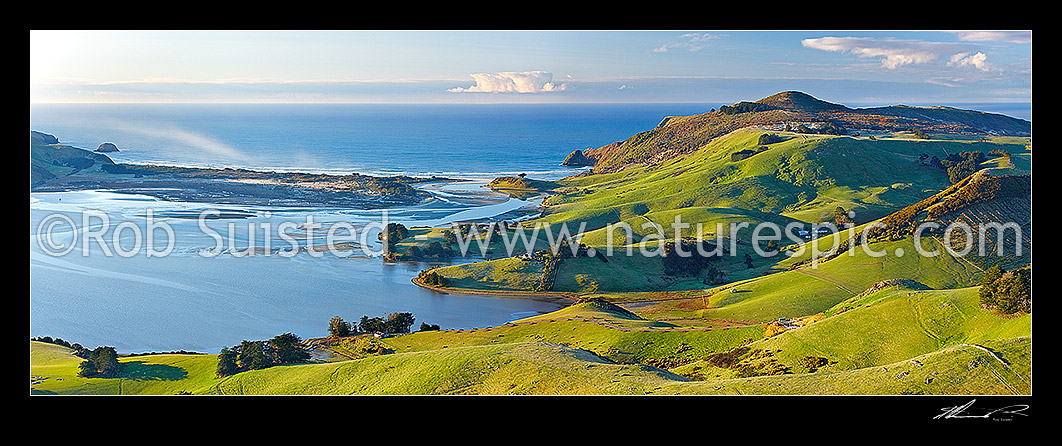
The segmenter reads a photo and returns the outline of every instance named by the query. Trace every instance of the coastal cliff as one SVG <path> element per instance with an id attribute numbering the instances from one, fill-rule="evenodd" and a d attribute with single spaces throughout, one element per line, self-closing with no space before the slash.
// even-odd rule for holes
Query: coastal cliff
<path id="1" fill-rule="evenodd" d="M 581 167 L 592 166 L 594 165 L 594 161 L 586 157 L 582 150 L 577 149 L 567 156 L 565 160 L 561 164 L 565 166 L 574 167 Z"/>

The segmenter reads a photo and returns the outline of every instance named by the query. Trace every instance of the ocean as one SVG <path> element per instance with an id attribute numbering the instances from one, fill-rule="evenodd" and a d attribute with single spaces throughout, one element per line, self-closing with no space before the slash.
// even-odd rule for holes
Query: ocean
<path id="1" fill-rule="evenodd" d="M 524 173 L 536 178 L 555 179 L 581 171 L 559 165 L 572 150 L 601 146 L 652 128 L 667 116 L 703 113 L 720 104 L 610 104 L 456 105 L 328 104 L 324 105 L 280 104 L 176 105 L 130 104 L 46 105 L 31 106 L 31 129 L 54 135 L 64 144 L 95 150 L 103 142 L 113 142 L 121 152 L 108 154 L 117 162 L 207 167 L 226 167 L 284 171 L 297 170 L 326 173 L 358 173 L 372 175 L 456 176 L 486 178 Z"/>
<path id="2" fill-rule="evenodd" d="M 685 116 L 717 109 L 722 103 L 690 103 L 686 104 L 220 104 L 34 104 L 30 110 L 30 129 L 54 135 L 63 143 L 93 150 L 106 141 L 116 144 L 120 152 L 108 154 L 117 162 L 285 171 L 298 170 L 326 173 L 359 173 L 371 175 L 403 175 L 487 178 L 525 173 L 533 177 L 551 180 L 580 172 L 559 164 L 572 150 L 603 146 L 653 128 L 666 116 Z M 1031 103 L 980 103 L 976 104 L 910 104 L 906 105 L 943 105 L 1007 115 L 1032 121 Z M 845 104 L 855 109 L 893 104 Z"/>

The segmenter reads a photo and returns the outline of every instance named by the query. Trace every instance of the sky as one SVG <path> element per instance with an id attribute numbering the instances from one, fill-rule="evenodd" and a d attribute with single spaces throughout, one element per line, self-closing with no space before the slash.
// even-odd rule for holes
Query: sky
<path id="1" fill-rule="evenodd" d="M 693 102 L 728 103 L 757 100 L 782 91 L 802 91 L 823 100 L 845 104 L 884 105 L 924 105 L 999 102 L 1032 102 L 1032 30 L 951 31 L 711 30 L 497 30 L 371 30 L 259 30 L 30 30 L 30 103 L 176 102 L 181 103 L 656 103 Z"/>

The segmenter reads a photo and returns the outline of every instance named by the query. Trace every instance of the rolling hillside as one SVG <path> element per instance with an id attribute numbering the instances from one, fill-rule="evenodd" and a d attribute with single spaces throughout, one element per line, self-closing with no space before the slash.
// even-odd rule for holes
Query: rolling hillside
<path id="1" fill-rule="evenodd" d="M 355 394 L 373 395 L 518 394 L 548 395 L 693 394 L 1028 394 L 1031 388 L 1031 317 L 1005 318 L 976 307 L 975 289 L 936 291 L 885 288 L 856 307 L 806 326 L 764 339 L 762 326 L 726 329 L 693 329 L 652 321 L 590 301 L 558 312 L 487 329 L 422 332 L 383 339 L 396 353 L 336 362 L 283 366 L 215 378 L 216 355 L 153 355 L 122 359 L 122 375 L 115 379 L 76 378 L 77 361 L 66 348 L 31 341 L 31 376 L 36 379 L 34 394 L 149 394 L 300 395 Z M 805 357 L 825 358 L 824 365 L 809 370 Z"/>
<path id="2" fill-rule="evenodd" d="M 775 382 L 786 383 L 781 393 L 834 393 L 824 389 L 844 387 L 847 392 L 862 388 L 875 394 L 927 393 L 940 394 L 950 386 L 970 385 L 964 373 L 988 372 L 984 389 L 972 385 L 969 392 L 1024 394 L 1031 392 L 1031 316 L 1005 317 L 979 307 L 976 288 L 932 290 L 902 286 L 890 286 L 863 297 L 853 306 L 845 301 L 845 310 L 814 323 L 745 345 L 737 353 L 738 359 L 724 366 L 710 359 L 686 365 L 674 371 L 699 377 L 717 377 L 732 385 L 746 386 L 751 380 L 742 381 L 734 379 L 763 369 L 784 370 L 799 376 L 780 375 Z M 817 366 L 804 358 L 821 358 Z M 807 374 L 817 375 L 821 378 L 813 382 Z M 858 376 L 860 382 L 848 380 Z"/>
<path id="3" fill-rule="evenodd" d="M 794 128 L 803 125 L 812 130 L 828 123 L 850 130 L 865 132 L 902 132 L 918 129 L 926 133 L 941 133 L 974 135 L 1031 136 L 1031 123 L 1002 115 L 944 107 L 919 107 L 897 106 L 856 109 L 819 100 L 805 93 L 788 90 L 754 102 L 742 102 L 700 115 L 666 118 L 654 129 L 639 133 L 626 140 L 582 151 L 582 155 L 594 166 L 593 172 L 601 173 L 617 171 L 633 165 L 658 163 L 696 150 L 713 139 L 739 129 L 754 126 L 769 127 L 781 131 L 787 124 Z"/>
<path id="4" fill-rule="evenodd" d="M 701 277 L 666 275 L 659 257 L 643 256 L 639 240 L 676 239 L 672 225 L 678 218 L 687 225 L 680 235 L 722 242 L 727 253 L 712 262 L 730 282 L 755 278 L 808 260 L 810 248 L 803 255 L 764 257 L 752 247 L 753 227 L 764 222 L 783 228 L 790 224 L 807 229 L 818 223 L 833 223 L 836 208 L 847 210 L 855 224 L 863 225 L 882 219 L 887 225 L 912 212 L 913 206 L 932 206 L 933 218 L 943 227 L 957 219 L 988 222 L 1019 221 L 1024 233 L 1022 258 L 1004 265 L 1019 264 L 1031 251 L 1031 207 L 1029 174 L 1013 163 L 1006 171 L 995 168 L 1005 159 L 1018 159 L 1031 154 L 1022 140 L 932 139 L 806 135 L 747 128 L 720 137 L 696 151 L 652 166 L 637 166 L 618 172 L 570 177 L 556 182 L 561 185 L 544 203 L 542 217 L 522 223 L 528 234 L 536 224 L 547 224 L 554 231 L 565 225 L 580 243 L 603 252 L 612 246 L 613 254 L 603 258 L 580 257 L 563 260 L 556 269 L 544 269 L 542 263 L 510 258 L 439 268 L 435 272 L 453 280 L 456 288 L 475 289 L 574 292 L 661 291 L 707 287 Z M 838 260 L 860 265 L 849 270 L 862 279 L 849 289 L 860 290 L 884 278 L 883 272 L 929 265 L 942 269 L 950 279 L 927 279 L 935 283 L 968 286 L 974 275 L 966 264 L 950 265 L 946 257 L 925 260 L 912 255 L 904 259 L 863 258 Z M 929 153 L 963 153 L 1006 153 L 984 162 L 985 171 L 952 186 L 945 171 L 926 162 Z M 796 251 L 803 241 L 784 237 L 778 242 L 786 254 Z M 909 240 L 888 249 L 917 252 Z M 549 273 L 552 287 L 542 289 L 537 278 Z M 886 266 L 886 270 L 868 271 L 867 265 Z M 791 273 L 764 280 L 781 282 Z M 950 208 L 950 215 L 938 215 Z"/>

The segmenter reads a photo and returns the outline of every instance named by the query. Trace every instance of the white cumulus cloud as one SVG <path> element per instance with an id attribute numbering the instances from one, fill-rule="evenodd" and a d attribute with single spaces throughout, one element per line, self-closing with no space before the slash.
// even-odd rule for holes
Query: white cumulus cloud
<path id="1" fill-rule="evenodd" d="M 949 66 L 962 67 L 971 66 L 983 71 L 990 71 L 990 66 L 986 60 L 987 56 L 983 52 L 978 52 L 969 56 L 967 53 L 961 53 L 953 55 L 948 63 Z"/>
<path id="2" fill-rule="evenodd" d="M 553 82 L 553 74 L 546 71 L 526 71 L 520 72 L 476 73 L 471 75 L 474 81 L 473 85 L 467 88 L 461 87 L 449 88 L 448 92 L 476 92 L 499 93 L 537 93 L 562 91 L 567 87 L 566 83 L 557 84 Z"/>
<path id="3" fill-rule="evenodd" d="M 802 40 L 802 45 L 809 48 L 837 52 L 848 52 L 861 57 L 880 57 L 883 68 L 894 69 L 904 65 L 926 63 L 942 57 L 942 47 L 936 43 L 928 42 L 852 37 L 823 37 Z"/>
<path id="4" fill-rule="evenodd" d="M 948 59 L 947 66 L 964 67 L 971 66 L 984 71 L 988 71 L 987 56 L 981 52 L 970 55 L 971 47 L 967 44 L 908 40 L 855 37 L 823 37 L 802 40 L 802 46 L 809 48 L 837 52 L 845 52 L 866 58 L 880 58 L 882 67 L 888 69 L 895 69 L 905 65 L 930 63 L 940 59 Z"/>
<path id="5" fill-rule="evenodd" d="M 997 42 L 1020 43 L 1032 43 L 1031 31 L 962 31 L 957 33 L 958 39 L 966 41 L 984 41 Z"/>

